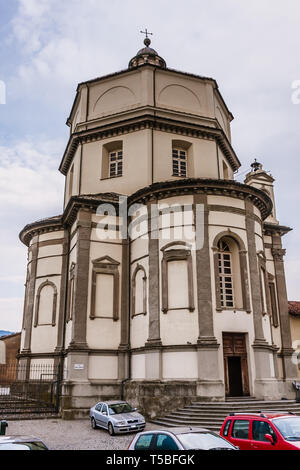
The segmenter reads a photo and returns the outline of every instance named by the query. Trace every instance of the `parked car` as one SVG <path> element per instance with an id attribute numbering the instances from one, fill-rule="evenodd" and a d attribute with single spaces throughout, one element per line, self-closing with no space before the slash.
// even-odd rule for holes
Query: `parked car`
<path id="1" fill-rule="evenodd" d="M 119 434 L 128 432 L 141 431 L 144 429 L 146 424 L 145 419 L 140 413 L 138 413 L 136 408 L 132 408 L 126 401 L 109 401 L 107 402 L 100 402 L 90 409 L 90 416 L 92 428 L 95 429 L 99 427 L 107 429 L 110 435 Z"/>
<path id="2" fill-rule="evenodd" d="M 208 430 L 203 428 L 193 427 L 178 427 L 174 428 L 148 431 L 139 433 L 134 437 L 127 450 L 169 450 L 167 451 L 178 450 L 237 450 L 237 448 L 214 432 Z"/>
<path id="3" fill-rule="evenodd" d="M 45 443 L 39 439 L 35 437 L 29 436 L 0 436 L 0 450 L 8 450 L 12 451 L 17 450 L 49 450 Z"/>
<path id="4" fill-rule="evenodd" d="M 293 415 L 292 413 L 262 412 L 257 413 L 247 413 L 249 414 L 234 413 L 228 416 L 225 420 L 220 431 L 220 435 L 242 450 L 300 450 L 300 416 Z"/>

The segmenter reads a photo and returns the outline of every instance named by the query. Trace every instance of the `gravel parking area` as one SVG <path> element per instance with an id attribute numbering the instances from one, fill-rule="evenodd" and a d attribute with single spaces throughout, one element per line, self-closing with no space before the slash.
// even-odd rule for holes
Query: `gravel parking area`
<path id="1" fill-rule="evenodd" d="M 109 436 L 108 432 L 101 429 L 92 430 L 89 419 L 71 421 L 67 421 L 59 419 L 39 419 L 41 420 L 8 421 L 7 435 L 29 435 L 37 437 L 43 440 L 50 450 L 125 450 L 133 438 L 134 434 L 127 434 L 119 436 Z M 145 430 L 158 429 L 161 427 L 150 424 L 147 424 Z"/>

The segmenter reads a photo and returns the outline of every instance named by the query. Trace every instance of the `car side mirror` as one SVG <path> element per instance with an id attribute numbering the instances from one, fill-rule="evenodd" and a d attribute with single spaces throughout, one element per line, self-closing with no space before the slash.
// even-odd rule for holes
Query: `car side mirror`
<path id="1" fill-rule="evenodd" d="M 102 414 L 107 416 L 108 415 L 107 411 L 103 411 Z"/>
<path id="2" fill-rule="evenodd" d="M 132 410 L 133 412 L 138 411 L 138 408 L 133 408 Z"/>
<path id="3" fill-rule="evenodd" d="M 273 437 L 269 434 L 265 434 L 265 439 L 271 443 L 273 445 L 275 444 L 274 441 Z"/>

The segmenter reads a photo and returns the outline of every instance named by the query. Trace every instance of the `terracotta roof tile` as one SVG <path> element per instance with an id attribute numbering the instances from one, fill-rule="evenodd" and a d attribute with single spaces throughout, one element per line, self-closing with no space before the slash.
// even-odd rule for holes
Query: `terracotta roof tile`
<path id="1" fill-rule="evenodd" d="M 300 301 L 290 301 L 288 302 L 289 308 L 289 314 L 297 316 L 300 316 Z"/>

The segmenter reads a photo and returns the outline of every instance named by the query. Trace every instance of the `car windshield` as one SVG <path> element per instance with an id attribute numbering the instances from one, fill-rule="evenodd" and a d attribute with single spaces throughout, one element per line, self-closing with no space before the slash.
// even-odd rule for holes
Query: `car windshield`
<path id="1" fill-rule="evenodd" d="M 0 443 L 0 450 L 47 450 L 47 448 L 43 443 L 38 441 L 33 441 L 35 442 L 14 442 Z"/>
<path id="2" fill-rule="evenodd" d="M 288 418 L 274 419 L 273 422 L 276 427 L 284 438 L 284 439 L 289 440 L 300 441 L 300 417 L 292 417 Z"/>
<path id="3" fill-rule="evenodd" d="M 127 403 L 119 403 L 115 404 L 109 405 L 109 412 L 112 416 L 114 414 L 129 413 L 133 411 L 132 407 Z"/>
<path id="4" fill-rule="evenodd" d="M 193 449 L 211 450 L 216 449 L 234 449 L 234 447 L 228 442 L 215 434 L 208 432 L 207 433 L 203 432 L 199 433 L 190 433 L 180 434 L 176 436 L 180 441 L 186 450 Z"/>

